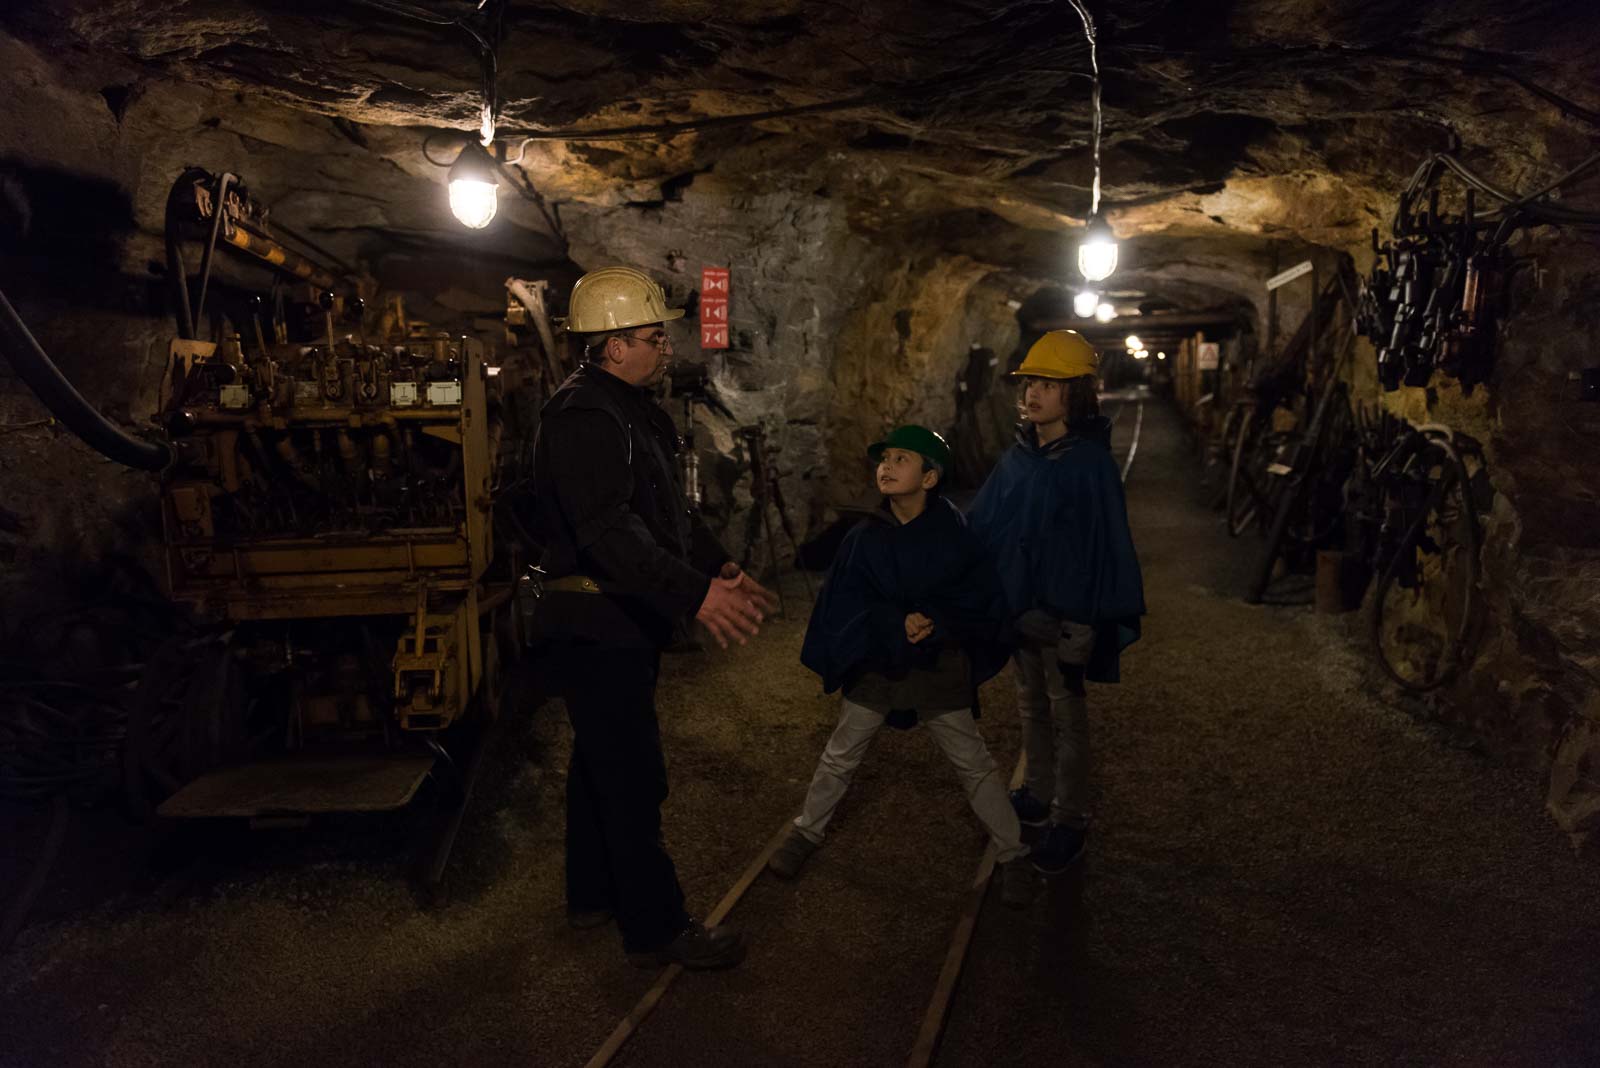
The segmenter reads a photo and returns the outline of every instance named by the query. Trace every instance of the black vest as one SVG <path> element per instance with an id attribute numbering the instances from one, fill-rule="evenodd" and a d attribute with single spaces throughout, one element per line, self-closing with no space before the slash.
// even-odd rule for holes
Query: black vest
<path id="1" fill-rule="evenodd" d="M 688 562 L 692 545 L 687 502 L 679 484 L 675 460 L 680 441 L 671 417 L 644 392 L 599 368 L 586 365 L 567 378 L 541 411 L 541 436 L 553 415 L 581 410 L 591 411 L 614 421 L 624 434 L 631 487 L 627 503 L 659 547 Z M 542 636 L 627 645 L 647 644 L 659 647 L 669 644 L 681 619 L 649 590 L 610 589 L 605 594 L 549 592 L 542 607 Z M 588 542 L 563 514 L 551 489 L 558 483 L 576 479 L 590 485 L 605 475 L 581 463 L 568 463 L 557 471 L 536 443 L 534 469 L 539 526 L 545 550 L 541 565 L 549 578 L 578 574 L 601 579 L 577 545 Z"/>

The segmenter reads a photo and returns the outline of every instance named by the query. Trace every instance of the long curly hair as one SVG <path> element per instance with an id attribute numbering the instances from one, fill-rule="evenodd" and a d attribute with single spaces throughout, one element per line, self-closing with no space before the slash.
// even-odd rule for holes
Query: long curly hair
<path id="1" fill-rule="evenodd" d="M 1057 383 L 1061 389 L 1065 411 L 1065 421 L 1069 432 L 1082 425 L 1088 420 L 1100 416 L 1100 408 L 1098 399 L 1099 385 L 1097 375 L 1082 375 L 1066 379 L 1039 379 L 1044 381 Z M 1024 378 L 1019 393 L 1019 414 L 1025 418 L 1026 414 L 1020 407 L 1022 393 L 1029 379 Z"/>

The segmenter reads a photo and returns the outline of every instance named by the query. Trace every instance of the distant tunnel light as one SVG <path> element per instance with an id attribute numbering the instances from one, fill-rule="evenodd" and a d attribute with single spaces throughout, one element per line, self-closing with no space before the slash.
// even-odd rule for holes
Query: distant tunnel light
<path id="1" fill-rule="evenodd" d="M 1084 318 L 1095 316 L 1099 303 L 1099 295 L 1091 290 L 1086 290 L 1076 294 L 1073 301 L 1074 312 L 1077 317 Z"/>
<path id="2" fill-rule="evenodd" d="M 1133 350 L 1137 350 L 1143 347 L 1140 338 L 1134 334 L 1130 334 L 1125 339 L 1125 344 L 1128 349 Z"/>
<path id="3" fill-rule="evenodd" d="M 1167 354 L 1163 351 L 1158 351 L 1156 355 L 1158 360 L 1164 360 L 1167 358 Z"/>
<path id="4" fill-rule="evenodd" d="M 1114 319 L 1117 313 L 1114 307 L 1108 303 L 1102 302 L 1097 305 L 1094 314 L 1095 319 L 1100 322 L 1108 322 Z"/>
<path id="5" fill-rule="evenodd" d="M 1133 354 L 1136 359 L 1143 360 L 1148 358 L 1150 354 L 1147 349 L 1140 348 L 1133 353 Z"/>

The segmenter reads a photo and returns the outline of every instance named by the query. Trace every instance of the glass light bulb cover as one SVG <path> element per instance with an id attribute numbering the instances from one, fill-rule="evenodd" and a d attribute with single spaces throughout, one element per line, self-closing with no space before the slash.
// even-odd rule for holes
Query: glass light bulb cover
<path id="1" fill-rule="evenodd" d="M 1101 281 L 1113 274 L 1117 266 L 1118 252 L 1116 242 L 1107 240 L 1086 240 L 1079 246 L 1078 257 L 1079 270 L 1088 281 Z"/>
<path id="2" fill-rule="evenodd" d="M 1101 322 L 1108 322 L 1116 317 L 1116 312 L 1114 307 L 1108 303 L 1099 303 L 1095 310 L 1095 319 Z"/>
<path id="3" fill-rule="evenodd" d="M 495 216 L 497 209 L 497 185 L 491 182 L 457 178 L 449 182 L 449 198 L 451 211 L 458 221 L 469 228 L 478 229 L 486 227 Z"/>
<path id="4" fill-rule="evenodd" d="M 1099 303 L 1099 295 L 1093 291 L 1081 291 L 1074 296 L 1073 306 L 1075 315 L 1081 318 L 1088 318 L 1094 315 Z"/>
<path id="5" fill-rule="evenodd" d="M 1099 281 L 1109 277 L 1116 269 L 1118 257 L 1118 247 L 1114 234 L 1102 218 L 1097 213 L 1089 219 L 1078 248 L 1078 269 L 1089 282 Z"/>

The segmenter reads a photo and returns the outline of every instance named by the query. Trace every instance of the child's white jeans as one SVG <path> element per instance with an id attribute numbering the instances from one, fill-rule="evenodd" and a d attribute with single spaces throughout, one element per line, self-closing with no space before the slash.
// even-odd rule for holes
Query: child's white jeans
<path id="1" fill-rule="evenodd" d="M 1026 782 L 1030 794 L 1050 804 L 1052 821 L 1081 830 L 1089 825 L 1088 778 L 1090 766 L 1090 742 L 1085 694 L 1070 691 L 1062 675 L 1055 645 L 1040 647 L 1028 645 L 1019 650 L 1014 657 L 1019 710 L 1027 759 Z"/>
<path id="2" fill-rule="evenodd" d="M 1028 852 L 1020 837 L 1020 827 L 995 763 L 991 757 L 969 709 L 961 709 L 922 720 L 922 725 L 934 738 L 959 775 L 972 809 L 989 833 L 997 848 L 997 860 L 1003 863 Z M 885 722 L 885 716 L 844 698 L 839 722 L 819 761 L 800 816 L 794 822 L 800 833 L 813 842 L 821 843 L 825 829 L 873 740 Z"/>

